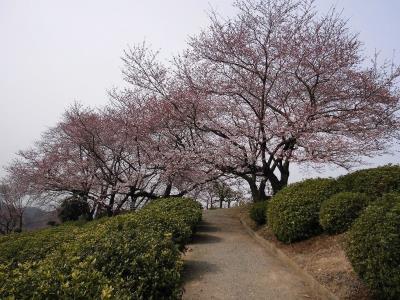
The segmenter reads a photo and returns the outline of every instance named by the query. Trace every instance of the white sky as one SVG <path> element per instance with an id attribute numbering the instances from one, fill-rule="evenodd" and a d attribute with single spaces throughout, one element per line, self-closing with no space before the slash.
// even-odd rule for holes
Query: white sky
<path id="1" fill-rule="evenodd" d="M 197 33 L 208 24 L 207 12 L 211 6 L 215 8 L 223 15 L 232 15 L 231 0 L 88 0 L 0 0 L 0 166 L 4 166 L 13 158 L 18 150 L 27 148 L 40 137 L 41 132 L 54 125 L 60 117 L 66 107 L 76 100 L 88 105 L 101 106 L 108 101 L 105 91 L 121 84 L 121 65 L 120 57 L 127 46 L 146 41 L 156 48 L 161 50 L 164 57 L 169 57 L 183 49 L 188 36 Z M 366 53 L 372 54 L 376 49 L 381 50 L 382 56 L 391 58 L 394 50 L 398 51 L 396 62 L 399 62 L 400 48 L 400 0 L 317 0 L 317 5 L 323 12 L 333 5 L 344 10 L 343 15 L 349 19 L 350 28 L 360 33 L 360 39 L 365 43 Z M 293 168 L 291 181 L 316 175 L 314 171 Z M 400 153 L 395 151 L 395 155 L 374 159 L 373 165 L 391 162 L 400 163 Z M 332 170 L 324 170 L 319 176 L 336 175 L 344 171 Z M 0 169 L 0 175 L 5 174 Z"/>

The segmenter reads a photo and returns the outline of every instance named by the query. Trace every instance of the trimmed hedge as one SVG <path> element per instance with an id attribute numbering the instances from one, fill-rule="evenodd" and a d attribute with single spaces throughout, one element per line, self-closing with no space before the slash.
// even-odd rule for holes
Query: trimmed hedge
<path id="1" fill-rule="evenodd" d="M 73 240 L 76 233 L 80 230 L 79 225 L 72 222 L 64 225 L 41 230 L 34 232 L 26 232 L 13 234 L 4 237 L 8 238 L 0 242 L 0 263 L 12 262 L 17 263 L 21 263 L 30 260 L 41 260 L 62 243 L 65 243 Z"/>
<path id="2" fill-rule="evenodd" d="M 363 193 L 342 192 L 334 195 L 322 203 L 320 212 L 319 217 L 320 224 L 324 230 L 330 234 L 335 234 L 342 233 L 348 230 L 356 218 L 360 215 L 363 210 L 369 203 L 371 199 L 367 195 Z"/>
<path id="3" fill-rule="evenodd" d="M 11 262 L 15 264 L 27 261 L 34 261 L 42 259 L 55 249 L 61 245 L 70 242 L 74 240 L 76 235 L 84 230 L 92 230 L 99 224 L 106 221 L 108 219 L 104 218 L 90 222 L 83 221 L 67 222 L 62 225 L 31 232 L 15 233 L 4 236 L 0 241 L 0 263 Z"/>
<path id="4" fill-rule="evenodd" d="M 393 192 L 400 192 L 400 165 L 388 165 L 380 167 L 361 170 L 342 176 L 337 179 L 338 188 L 342 191 L 365 193 L 369 196 L 375 198 L 380 198 L 383 194 Z"/>
<path id="5" fill-rule="evenodd" d="M 391 193 L 369 205 L 359 218 L 354 223 L 349 232 L 345 249 L 348 257 L 352 264 L 354 269 L 363 281 L 376 293 L 377 297 L 384 299 L 400 299 L 400 193 Z"/>
<path id="6" fill-rule="evenodd" d="M 0 264 L 0 298 L 33 299 L 172 299 L 179 298 L 181 292 L 180 288 L 182 263 L 180 249 L 189 238 L 194 227 L 201 217 L 200 206 L 191 199 L 172 198 L 158 200 L 136 213 L 131 213 L 110 218 L 101 219 L 101 222 L 90 222 L 73 230 L 74 239 L 67 238 L 66 242 L 55 242 L 46 255 L 37 256 L 33 255 L 31 259 L 22 254 L 18 265 L 13 260 Z M 31 234 L 32 240 L 44 233 L 39 231 Z M 3 241 L 1 248 L 11 246 L 9 241 Z M 62 235 L 69 231 L 65 228 L 60 235 Z M 32 252 L 39 251 L 34 245 Z M 48 237 L 49 245 L 52 239 Z"/>
<path id="7" fill-rule="evenodd" d="M 319 213 L 322 202 L 332 196 L 336 191 L 335 180 L 331 179 L 309 179 L 302 182 L 292 184 L 286 187 L 276 194 L 270 201 L 267 214 L 268 218 L 268 224 L 278 239 L 283 242 L 288 243 L 305 239 L 320 233 L 322 229 L 319 224 Z"/>
<path id="8" fill-rule="evenodd" d="M 154 200 L 148 205 L 143 209 L 146 210 L 148 209 L 153 210 L 159 209 L 157 210 L 167 212 L 169 213 L 178 212 L 183 221 L 188 224 L 193 231 L 195 229 L 196 225 L 200 222 L 202 214 L 202 207 L 200 203 L 186 198 L 181 198 L 177 197 L 175 198 L 171 198 Z M 182 208 L 185 211 L 182 214 Z"/>
<path id="9" fill-rule="evenodd" d="M 254 221 L 259 225 L 263 225 L 267 223 L 267 213 L 268 201 L 260 201 L 262 202 L 257 202 L 253 204 L 252 205 L 249 212 L 250 218 Z"/>

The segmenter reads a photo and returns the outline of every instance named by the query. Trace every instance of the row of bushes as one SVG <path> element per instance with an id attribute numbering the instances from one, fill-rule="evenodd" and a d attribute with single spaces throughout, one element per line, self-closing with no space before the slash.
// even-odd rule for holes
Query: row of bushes
<path id="1" fill-rule="evenodd" d="M 268 225 L 280 241 L 290 243 L 308 238 L 324 231 L 330 234 L 342 233 L 351 228 L 347 237 L 346 253 L 358 274 L 378 295 L 386 299 L 400 299 L 400 166 L 385 166 L 379 168 L 362 170 L 334 179 L 312 179 L 290 185 L 282 190 L 267 203 L 254 205 L 250 215 L 258 224 L 262 224 L 262 217 L 255 217 L 262 215 L 262 207 L 267 207 L 264 211 L 264 219 L 268 219 Z"/>
<path id="2" fill-rule="evenodd" d="M 196 224 L 201 220 L 201 207 L 194 200 L 179 198 L 158 199 L 137 213 L 131 213 L 82 224 L 72 223 L 28 234 L 16 235 L 12 238 L 2 240 L 0 246 L 0 299 L 6 299 L 153 299 L 174 299 L 180 296 L 180 277 L 182 265 L 180 251 L 191 236 Z"/>
<path id="3" fill-rule="evenodd" d="M 352 226 L 348 234 L 345 250 L 348 257 L 355 271 L 372 290 L 375 291 L 378 297 L 384 299 L 400 299 L 400 193 L 385 194 L 380 200 L 370 204 Z"/>
<path id="4" fill-rule="evenodd" d="M 371 197 L 363 193 L 345 192 L 341 192 L 336 194 L 322 202 L 319 214 L 319 222 L 326 233 L 333 234 L 337 234 L 342 233 L 348 230 L 354 221 L 373 200 Z"/>

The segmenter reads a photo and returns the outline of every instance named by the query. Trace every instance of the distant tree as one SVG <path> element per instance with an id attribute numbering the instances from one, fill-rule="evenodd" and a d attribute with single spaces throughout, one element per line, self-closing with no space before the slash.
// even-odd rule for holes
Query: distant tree
<path id="1" fill-rule="evenodd" d="M 0 187 L 0 234 L 7 234 L 13 231 L 16 227 L 17 221 L 17 217 L 14 210 L 13 206 L 8 203 L 6 196 L 8 189 L 7 185 L 1 184 Z"/>
<path id="2" fill-rule="evenodd" d="M 220 178 L 209 182 L 206 184 L 201 186 L 200 191 L 197 197 L 206 203 L 206 209 L 221 208 L 225 207 L 230 208 L 233 203 L 237 203 L 245 198 L 244 194 L 240 191 L 240 187 L 238 187 L 235 181 L 230 181 L 225 178 Z"/>
<path id="3" fill-rule="evenodd" d="M 213 191 L 216 196 L 217 196 L 219 204 L 219 208 L 223 208 L 225 203 L 228 208 L 230 208 L 232 203 L 240 200 L 244 197 L 243 196 L 239 191 L 236 191 L 230 186 L 225 182 L 220 180 L 217 180 L 213 182 Z"/>
<path id="4" fill-rule="evenodd" d="M 24 215 L 26 208 L 30 206 L 34 199 L 28 195 L 27 189 L 27 185 L 19 178 L 10 176 L 4 179 L 0 185 L 0 233 L 5 234 L 14 231 L 20 232 L 23 228 L 23 223 Z"/>

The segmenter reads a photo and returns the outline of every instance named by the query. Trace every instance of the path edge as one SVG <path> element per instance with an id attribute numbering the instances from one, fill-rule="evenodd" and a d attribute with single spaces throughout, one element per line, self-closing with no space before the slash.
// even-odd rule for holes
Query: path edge
<path id="1" fill-rule="evenodd" d="M 334 294 L 325 287 L 318 282 L 314 277 L 303 269 L 292 259 L 288 256 L 281 250 L 272 243 L 265 239 L 256 232 L 250 228 L 250 227 L 246 222 L 243 217 L 240 217 L 240 221 L 243 226 L 246 230 L 249 235 L 268 252 L 272 254 L 285 263 L 310 286 L 313 291 L 315 292 L 316 296 L 322 299 L 339 300 L 339 297 Z"/>

